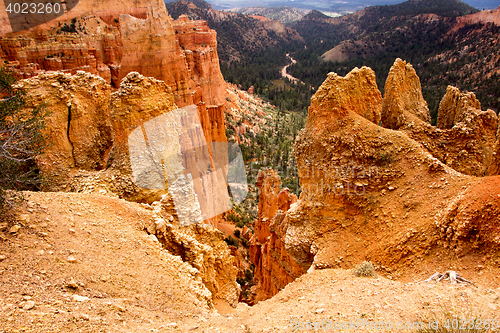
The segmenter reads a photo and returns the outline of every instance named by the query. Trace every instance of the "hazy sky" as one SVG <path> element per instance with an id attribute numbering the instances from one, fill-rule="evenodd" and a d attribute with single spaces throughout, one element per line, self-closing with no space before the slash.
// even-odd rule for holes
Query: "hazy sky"
<path id="1" fill-rule="evenodd" d="M 368 6 L 377 5 L 389 5 L 404 2 L 404 0 L 255 0 L 251 1 L 245 0 L 209 0 L 208 2 L 218 9 L 225 9 L 237 7 L 264 6 L 272 7 L 281 6 L 291 6 L 299 8 L 324 10 L 329 11 L 357 10 Z M 478 9 L 496 9 L 500 4 L 500 0 L 462 0 L 466 3 Z"/>

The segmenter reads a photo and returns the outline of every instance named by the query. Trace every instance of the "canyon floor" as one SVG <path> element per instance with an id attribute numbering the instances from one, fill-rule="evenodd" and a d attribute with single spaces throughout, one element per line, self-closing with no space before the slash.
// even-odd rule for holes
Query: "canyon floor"
<path id="1" fill-rule="evenodd" d="M 416 283 L 429 276 L 415 276 L 414 281 L 394 281 L 379 274 L 373 277 L 354 277 L 350 269 L 328 269 L 312 271 L 293 282 L 275 296 L 252 307 L 241 303 L 234 309 L 216 301 L 214 310 L 198 299 L 192 285 L 185 278 L 186 270 L 168 255 L 158 242 L 144 230 L 143 220 L 149 218 L 141 205 L 114 198 L 92 194 L 62 193 L 27 193 L 25 201 L 17 211 L 18 220 L 1 226 L 0 243 L 0 332 L 284 332 L 297 331 L 298 323 L 317 322 L 325 320 L 324 324 L 359 323 L 357 330 L 373 331 L 377 327 L 363 326 L 383 323 L 395 325 L 389 331 L 399 331 L 396 325 L 439 320 L 441 326 L 449 315 L 458 315 L 462 319 L 499 319 L 500 289 L 485 286 L 453 285 L 445 281 L 438 283 Z M 467 279 L 474 281 L 476 277 L 467 275 Z M 417 331 L 414 325 L 409 331 Z"/>

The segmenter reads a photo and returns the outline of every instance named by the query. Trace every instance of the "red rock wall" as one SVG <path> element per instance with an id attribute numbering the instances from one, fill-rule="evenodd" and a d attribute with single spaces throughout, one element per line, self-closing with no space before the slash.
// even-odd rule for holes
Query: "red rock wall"
<path id="1" fill-rule="evenodd" d="M 258 301 L 270 298 L 299 276 L 305 273 L 304 268 L 299 264 L 288 254 L 282 239 L 286 232 L 286 226 L 282 223 L 283 219 L 291 204 L 297 202 L 297 198 L 294 194 L 290 194 L 286 187 L 280 191 L 281 183 L 281 179 L 275 170 L 264 171 L 260 171 L 256 184 L 259 189 L 259 212 L 258 219 L 255 226 L 255 233 L 250 242 L 250 259 L 255 266 L 254 277 L 257 294 L 255 300 Z"/>
<path id="2" fill-rule="evenodd" d="M 443 150 L 450 156 L 455 148 L 451 143 L 460 144 L 464 142 L 450 131 L 465 129 L 471 149 L 482 150 L 479 136 L 489 140 L 488 147 L 493 147 L 492 129 L 498 129 L 496 118 L 488 111 L 473 108 L 459 109 L 445 101 L 454 101 L 454 95 L 472 102 L 472 98 L 452 89 L 444 100 L 442 122 L 448 119 L 459 120 L 451 129 L 426 130 L 432 126 L 417 116 L 425 114 L 425 106 L 417 100 L 411 100 L 411 96 L 418 96 L 416 78 L 409 67 L 397 61 L 391 72 L 384 102 L 375 81 L 375 73 L 369 68 L 354 69 L 344 77 L 331 73 L 312 98 L 306 125 L 295 141 L 294 153 L 297 161 L 302 192 L 299 201 L 283 213 L 278 210 L 281 197 L 286 198 L 286 194 L 279 194 L 279 176 L 273 171 L 261 172 L 257 184 L 260 190 L 259 213 L 255 235 L 251 241 L 251 259 L 255 266 L 255 280 L 257 284 L 257 300 L 271 296 L 284 286 L 290 279 L 310 270 L 330 268 L 352 269 L 365 260 L 373 261 L 380 273 L 409 280 L 424 279 L 435 272 L 457 267 L 467 276 L 491 286 L 491 278 L 478 274 L 474 267 L 479 257 L 490 273 L 498 276 L 498 259 L 500 177 L 474 177 L 458 172 L 440 160 L 434 154 Z M 429 138 L 440 141 L 443 135 L 455 138 L 439 150 L 428 146 Z M 398 126 L 398 131 L 379 126 L 381 114 L 383 123 Z M 483 128 L 476 126 L 474 119 L 482 119 Z M 400 74 L 403 80 L 394 79 Z"/>
<path id="3" fill-rule="evenodd" d="M 130 72 L 136 71 L 143 75 L 162 80 L 172 88 L 177 106 L 181 107 L 203 101 L 208 106 L 219 106 L 225 104 L 225 83 L 220 70 L 217 49 L 216 32 L 210 29 L 205 21 L 191 21 L 185 16 L 175 21 L 168 15 L 164 3 L 158 0 L 142 4 L 134 3 L 137 8 L 132 8 L 131 2 L 115 0 L 93 1 L 94 7 L 77 6 L 71 13 L 66 15 L 57 22 L 51 22 L 32 30 L 7 35 L 0 39 L 0 57 L 9 61 L 7 65 L 21 78 L 36 76 L 42 71 L 56 70 L 75 74 L 78 69 L 98 75 L 118 88 L 121 80 Z M 60 24 L 72 17 L 76 17 L 77 34 L 60 33 Z M 92 12 L 98 16 L 91 16 Z"/>
<path id="4" fill-rule="evenodd" d="M 93 74 L 98 75 L 105 79 L 108 83 L 112 83 L 111 70 L 110 68 L 116 59 L 115 54 L 120 54 L 120 43 L 116 41 L 116 37 L 112 35 L 100 35 L 91 40 L 88 38 L 80 36 L 60 36 L 50 40 L 41 42 L 29 37 L 15 37 L 11 36 L 0 39 L 0 47 L 5 55 L 5 59 L 10 62 L 6 65 L 20 78 L 27 78 L 35 76 L 39 74 L 43 71 L 60 71 L 73 74 L 80 70 Z M 106 56 L 106 52 L 114 56 L 110 57 Z"/>
<path id="5" fill-rule="evenodd" d="M 146 76 L 152 76 L 162 80 L 172 87 L 177 105 L 183 106 L 195 103 L 194 96 L 201 86 L 201 100 L 208 105 L 219 105 L 224 104 L 225 85 L 224 80 L 220 71 L 218 55 L 216 49 L 216 33 L 208 28 L 206 22 L 200 21 L 191 21 L 184 17 L 175 22 L 168 14 L 162 1 L 160 4 L 152 4 L 147 13 L 147 19 L 143 20 L 127 15 L 120 16 L 120 23 L 123 45 L 123 53 L 119 79 L 131 71 L 137 71 Z"/>
<path id="6" fill-rule="evenodd" d="M 91 14 L 99 15 L 106 23 L 110 24 L 122 14 L 126 13 L 138 17 L 145 18 L 145 13 L 147 8 L 150 4 L 150 1 L 144 0 L 136 0 L 132 1 L 128 0 L 88 0 L 84 1 L 79 1 L 77 5 L 71 10 L 57 19 L 40 25 L 29 30 L 31 31 L 35 31 L 39 29 L 44 30 L 51 29 L 58 26 L 58 22 L 67 21 L 75 17 Z M 0 34 L 7 34 L 12 32 L 7 15 L 7 11 L 1 10 L 0 13 Z M 26 32 L 21 32 L 22 34 Z"/>

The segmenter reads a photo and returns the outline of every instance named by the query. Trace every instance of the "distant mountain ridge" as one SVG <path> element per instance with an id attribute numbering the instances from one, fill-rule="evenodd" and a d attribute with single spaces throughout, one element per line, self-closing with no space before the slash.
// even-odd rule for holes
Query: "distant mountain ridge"
<path id="1" fill-rule="evenodd" d="M 435 13 L 422 13 L 421 4 L 435 5 L 436 1 L 423 0 L 419 1 L 412 0 L 396 6 L 371 7 L 339 19 L 325 18 L 315 13 L 310 13 L 314 18 L 304 17 L 302 22 L 296 23 L 296 28 L 307 41 L 308 51 L 296 51 L 294 57 L 299 63 L 289 67 L 290 74 L 313 86 L 320 84 L 324 79 L 324 74 L 333 71 L 343 76 L 350 68 L 367 65 L 376 71 L 379 88 L 384 89 L 385 76 L 395 58 L 403 58 L 411 62 L 418 72 L 422 81 L 423 92 L 431 111 L 431 115 L 435 116 L 439 105 L 439 97 L 443 95 L 448 84 L 456 86 L 461 89 L 474 92 L 483 105 L 498 112 L 500 108 L 500 36 L 500 9 L 483 11 L 456 17 L 454 11 L 467 12 L 472 10 L 458 1 L 448 1 L 442 2 L 451 8 L 444 7 L 434 11 L 450 15 L 442 16 Z"/>
<path id="2" fill-rule="evenodd" d="M 234 12 L 246 15 L 260 15 L 268 18 L 274 20 L 278 21 L 284 24 L 290 24 L 301 19 L 303 17 L 311 11 L 307 10 L 299 9 L 292 7 L 283 6 L 279 7 L 238 7 L 227 10 L 228 11 Z"/>
<path id="3" fill-rule="evenodd" d="M 219 57 L 222 62 L 230 62 L 243 60 L 270 47 L 292 43 L 304 43 L 303 38 L 294 30 L 277 21 L 271 20 L 262 20 L 245 15 L 233 12 L 214 10 L 210 4 L 202 0 L 178 1 L 166 3 L 167 10 L 171 16 L 175 19 L 182 15 L 186 15 L 193 20 L 203 20 L 207 22 L 209 27 L 217 32 L 217 36 Z"/>
<path id="4" fill-rule="evenodd" d="M 352 14 L 345 15 L 337 18 L 331 18 L 318 11 L 314 10 L 307 14 L 299 21 L 290 26 L 296 30 L 311 43 L 310 37 L 336 43 L 357 34 L 396 27 L 400 23 L 404 23 L 405 19 L 392 19 L 395 17 L 402 18 L 407 16 L 411 17 L 422 14 L 435 14 L 444 17 L 454 17 L 466 15 L 478 12 L 478 10 L 459 0 L 410 0 L 396 5 L 374 6 L 363 9 Z"/>
<path id="5" fill-rule="evenodd" d="M 341 17 L 330 17 L 314 9 L 286 27 L 282 23 L 262 17 L 290 9 L 284 7 L 265 10 L 261 8 L 245 9 L 244 12 L 256 15 L 251 16 L 228 12 L 220 12 L 208 7 L 200 0 L 193 3 L 183 2 L 168 4 L 170 15 L 187 14 L 190 18 L 207 20 L 210 27 L 218 31 L 220 58 L 226 64 L 238 60 L 239 64 L 224 67 L 223 74 L 232 83 L 245 83 L 266 89 L 260 80 L 268 80 L 273 76 L 266 74 L 277 72 L 286 64 L 287 58 L 277 58 L 289 52 L 298 63 L 289 67 L 290 74 L 313 87 L 318 87 L 330 70 L 344 75 L 352 67 L 368 65 L 378 73 L 376 81 L 382 82 L 395 58 L 402 57 L 409 61 L 419 70 L 423 71 L 421 76 L 425 96 L 434 115 L 439 103 L 436 96 L 442 96 L 447 84 L 457 85 L 460 89 L 474 91 L 487 107 L 499 110 L 500 104 L 495 81 L 500 73 L 497 51 L 499 10 L 480 11 L 459 0 L 409 0 L 400 4 L 368 7 Z M 434 80 L 439 76 L 441 80 Z"/>

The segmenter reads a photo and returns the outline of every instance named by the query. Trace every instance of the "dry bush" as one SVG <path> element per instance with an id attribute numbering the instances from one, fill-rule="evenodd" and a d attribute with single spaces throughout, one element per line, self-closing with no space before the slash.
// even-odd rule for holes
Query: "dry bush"
<path id="1" fill-rule="evenodd" d="M 353 274 L 358 277 L 370 277 L 375 275 L 375 269 L 374 265 L 370 262 L 364 261 L 364 262 L 357 266 L 353 269 Z"/>

